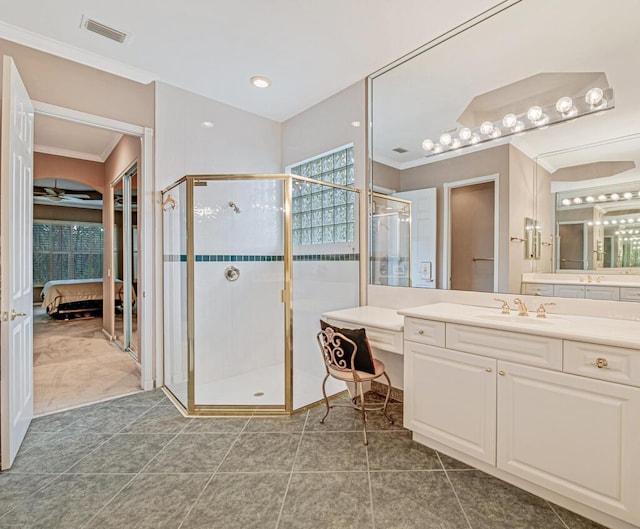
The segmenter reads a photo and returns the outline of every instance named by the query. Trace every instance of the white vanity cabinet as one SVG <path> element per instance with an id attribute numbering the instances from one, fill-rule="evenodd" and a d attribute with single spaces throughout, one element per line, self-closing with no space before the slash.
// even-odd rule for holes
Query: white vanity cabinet
<path id="1" fill-rule="evenodd" d="M 599 520 L 615 528 L 640 527 L 640 386 L 640 350 L 587 343 L 529 331 L 496 329 L 475 323 L 463 324 L 456 315 L 451 321 L 414 317 L 405 314 L 405 329 L 444 326 L 444 337 L 437 344 L 420 342 L 419 335 L 405 335 L 405 396 L 404 426 L 413 431 L 415 440 L 461 459 L 486 471 L 546 497 L 566 506 L 597 518 L 593 510 L 613 517 Z M 527 320 L 527 326 L 544 328 L 547 323 Z"/>

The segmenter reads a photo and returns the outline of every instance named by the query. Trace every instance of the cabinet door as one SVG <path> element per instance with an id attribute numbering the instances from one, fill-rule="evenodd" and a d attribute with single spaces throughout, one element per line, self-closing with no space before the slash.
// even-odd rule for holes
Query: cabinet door
<path id="1" fill-rule="evenodd" d="M 585 298 L 589 299 L 608 300 L 616 300 L 616 301 L 620 299 L 620 291 L 619 287 L 607 286 L 585 286 Z"/>
<path id="2" fill-rule="evenodd" d="M 521 293 L 529 295 L 552 296 L 554 295 L 554 288 L 553 284 L 529 283 L 522 283 L 521 288 Z"/>
<path id="3" fill-rule="evenodd" d="M 506 471 L 631 523 L 638 524 L 640 518 L 640 389 L 612 383 L 498 361 L 498 431 L 497 466 Z"/>
<path id="4" fill-rule="evenodd" d="M 585 287 L 580 285 L 560 285 L 556 284 L 554 287 L 554 295 L 558 297 L 577 298 L 585 298 Z"/>
<path id="5" fill-rule="evenodd" d="M 405 427 L 490 464 L 495 464 L 496 410 L 495 406 L 496 392 L 495 360 L 478 356 L 405 341 Z"/>

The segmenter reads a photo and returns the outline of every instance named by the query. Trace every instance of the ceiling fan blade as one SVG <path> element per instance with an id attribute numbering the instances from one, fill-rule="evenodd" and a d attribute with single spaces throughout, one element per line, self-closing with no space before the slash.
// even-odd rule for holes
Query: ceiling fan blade
<path id="1" fill-rule="evenodd" d="M 58 192 L 54 189 L 50 188 L 44 188 L 45 193 L 51 196 L 58 196 Z"/>
<path id="2" fill-rule="evenodd" d="M 63 195 L 68 198 L 79 199 L 88 199 L 92 198 L 87 194 L 81 193 L 67 193 Z"/>

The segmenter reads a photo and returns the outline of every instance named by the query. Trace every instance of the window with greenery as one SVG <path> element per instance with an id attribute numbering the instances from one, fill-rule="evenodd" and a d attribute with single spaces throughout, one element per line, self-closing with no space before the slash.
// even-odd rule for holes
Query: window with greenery
<path id="1" fill-rule="evenodd" d="M 101 224 L 57 221 L 42 221 L 34 220 L 33 229 L 33 280 L 35 286 L 41 286 L 49 280 L 59 280 L 101 278 L 103 274 L 103 229 Z"/>
<path id="2" fill-rule="evenodd" d="M 315 184 L 293 185 L 293 245 L 307 245 L 329 243 L 353 242 L 355 238 L 355 202 L 357 193 Z M 355 182 L 354 173 L 354 159 L 353 146 L 349 146 L 323 154 L 291 167 L 290 173 L 326 182 L 353 187 Z"/>

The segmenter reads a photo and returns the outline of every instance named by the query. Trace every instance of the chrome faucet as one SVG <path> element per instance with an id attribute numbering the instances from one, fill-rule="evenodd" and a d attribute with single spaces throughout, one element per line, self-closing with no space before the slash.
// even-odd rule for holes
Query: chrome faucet
<path id="1" fill-rule="evenodd" d="M 554 302 L 548 302 L 546 303 L 541 303 L 537 310 L 536 311 L 536 317 L 541 318 L 546 318 L 547 313 L 545 309 L 545 306 L 554 306 L 557 304 Z"/>
<path id="2" fill-rule="evenodd" d="M 528 316 L 528 310 L 524 302 L 524 301 L 519 298 L 515 298 L 514 301 L 518 308 L 518 315 L 521 316 Z"/>
<path id="3" fill-rule="evenodd" d="M 494 301 L 500 302 L 502 303 L 501 310 L 502 314 L 509 314 L 510 312 L 510 307 L 507 301 L 503 299 L 498 298 L 494 298 Z"/>

